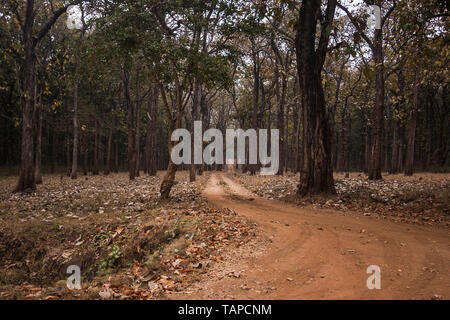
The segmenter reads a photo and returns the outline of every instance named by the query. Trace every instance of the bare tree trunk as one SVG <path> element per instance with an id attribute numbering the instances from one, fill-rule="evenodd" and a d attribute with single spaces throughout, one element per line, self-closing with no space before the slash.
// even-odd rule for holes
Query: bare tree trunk
<path id="1" fill-rule="evenodd" d="M 297 65 L 304 109 L 303 121 L 304 139 L 303 144 L 304 148 L 300 182 L 298 189 L 298 195 L 325 193 L 335 193 L 331 151 L 331 141 L 332 135 L 327 113 L 321 75 L 329 41 L 329 34 L 325 30 L 331 26 L 334 16 L 336 4 L 336 0 L 328 1 L 321 33 L 318 46 L 316 50 L 316 32 L 318 20 L 317 13 L 320 9 L 320 1 L 304 0 L 301 5 L 296 40 Z"/>
<path id="2" fill-rule="evenodd" d="M 119 122 L 118 117 L 121 100 L 121 88 L 119 88 L 119 95 L 118 102 L 116 102 L 115 107 L 116 108 L 114 116 L 114 172 L 118 174 L 119 168 L 119 131 L 118 126 Z"/>
<path id="3" fill-rule="evenodd" d="M 347 108 L 348 104 L 347 99 L 346 99 L 342 108 L 341 119 L 341 137 L 339 140 L 340 147 L 337 149 L 339 149 L 338 154 L 338 167 L 337 165 L 338 170 L 342 172 L 346 170 L 346 152 L 348 147 L 347 143 L 349 134 L 347 126 L 348 119 L 347 112 Z"/>
<path id="4" fill-rule="evenodd" d="M 36 116 L 37 120 L 36 137 L 36 141 L 35 162 L 35 180 L 36 184 L 42 184 L 41 160 L 41 156 L 42 154 L 41 150 L 42 140 L 42 133 L 43 113 L 42 106 L 39 102 L 36 111 L 37 115 Z"/>
<path id="5" fill-rule="evenodd" d="M 399 145 L 399 125 L 398 120 L 394 120 L 393 131 L 392 152 L 391 167 L 389 172 L 390 174 L 394 174 L 398 173 L 398 165 Z"/>
<path id="6" fill-rule="evenodd" d="M 252 117 L 252 128 L 258 132 L 258 123 L 259 101 L 259 94 L 260 88 L 259 90 L 260 80 L 260 69 L 259 52 L 255 45 L 255 41 L 253 37 L 251 37 L 251 50 L 253 62 L 253 94 Z M 257 169 L 257 164 L 250 164 L 249 167 L 251 176 L 255 174 Z"/>
<path id="7" fill-rule="evenodd" d="M 41 97 L 37 92 L 37 87 L 36 72 L 34 81 L 35 85 L 34 95 L 35 107 L 35 113 L 36 113 L 34 121 L 36 122 L 36 139 L 35 162 L 35 184 L 42 184 L 41 162 L 42 154 L 41 145 L 42 147 L 42 128 L 43 112 L 41 102 Z"/>
<path id="8" fill-rule="evenodd" d="M 152 118 L 153 100 L 154 102 L 153 93 L 153 88 L 152 86 L 149 93 L 149 97 L 147 103 L 147 108 L 146 127 L 145 150 L 145 174 L 149 174 L 150 176 L 151 166 L 152 143 Z"/>
<path id="9" fill-rule="evenodd" d="M 342 157 L 340 160 L 337 154 L 342 146 L 342 133 L 340 138 L 336 131 L 335 127 L 336 127 L 335 123 L 336 121 L 335 117 L 337 108 L 339 102 L 339 98 L 342 81 L 344 73 L 344 69 L 348 61 L 348 58 L 345 58 L 340 67 L 339 72 L 338 78 L 336 82 L 336 86 L 334 96 L 334 102 L 331 108 L 330 117 L 330 129 L 333 135 L 332 142 L 332 159 L 333 167 L 337 169 L 338 164 L 341 170 L 343 165 L 339 165 L 339 160 L 342 161 Z M 339 148 L 338 143 L 340 146 Z"/>
<path id="10" fill-rule="evenodd" d="M 74 104 L 73 127 L 74 132 L 73 137 L 73 149 L 71 177 L 73 179 L 77 179 L 78 161 L 79 138 L 78 136 L 79 132 L 78 113 L 78 83 L 77 70 L 78 60 L 75 63 L 75 71 L 74 90 L 73 94 Z"/>
<path id="11" fill-rule="evenodd" d="M 412 176 L 413 174 L 414 163 L 415 143 L 415 139 L 417 123 L 418 101 L 418 95 L 419 87 L 418 80 L 419 76 L 419 72 L 420 71 L 416 70 L 414 80 L 413 105 L 411 113 L 411 119 L 409 127 L 408 142 L 406 160 L 405 171 L 405 175 Z"/>
<path id="12" fill-rule="evenodd" d="M 111 170 L 111 158 L 112 152 L 113 134 L 116 124 L 116 118 L 117 108 L 116 104 L 114 100 L 112 100 L 113 108 L 114 112 L 113 119 L 111 126 L 109 129 L 107 147 L 106 164 L 104 174 L 108 176 Z"/>
<path id="13" fill-rule="evenodd" d="M 300 98 L 299 92 L 299 88 L 298 75 L 296 78 L 295 91 L 296 103 L 295 107 L 296 111 L 296 115 L 294 121 L 294 130 L 295 134 L 294 141 L 295 145 L 294 146 L 294 173 L 298 173 L 299 172 L 301 167 L 300 160 L 300 149 L 299 144 L 300 140 L 301 116 L 303 113 L 302 101 Z"/>
<path id="14" fill-rule="evenodd" d="M 66 137 L 66 175 L 70 177 L 71 173 L 71 157 L 70 152 L 71 154 L 70 143 L 70 139 L 67 132 L 66 131 L 67 136 Z"/>
<path id="15" fill-rule="evenodd" d="M 95 119 L 95 123 L 94 142 L 94 157 L 93 162 L 94 160 L 92 174 L 94 175 L 98 175 L 99 173 L 99 128 L 98 121 L 99 120 Z"/>
<path id="16" fill-rule="evenodd" d="M 88 154 L 89 150 L 87 138 L 86 134 L 83 134 L 83 138 L 82 139 L 84 140 L 82 146 L 83 144 L 83 172 L 84 176 L 87 176 L 88 170 Z"/>
<path id="17" fill-rule="evenodd" d="M 114 151 L 115 153 L 114 168 L 114 172 L 117 173 L 118 173 L 119 169 L 119 130 L 118 132 L 117 127 L 116 125 L 115 134 L 115 147 Z"/>
<path id="18" fill-rule="evenodd" d="M 403 151 L 403 143 L 400 143 L 399 147 L 398 156 L 398 163 L 397 165 L 399 172 L 403 171 L 403 159 L 404 161 L 403 156 L 404 158 Z"/>
<path id="19" fill-rule="evenodd" d="M 23 30 L 24 52 L 25 56 L 23 61 L 22 70 L 22 95 L 21 99 L 22 113 L 22 129 L 21 152 L 21 158 L 19 180 L 15 190 L 17 192 L 29 192 L 36 189 L 35 177 L 34 158 L 34 128 L 33 124 L 34 110 L 35 71 L 36 55 L 35 57 L 33 38 L 34 12 L 34 1 L 27 1 L 26 14 L 26 18 Z"/>
<path id="20" fill-rule="evenodd" d="M 199 97 L 200 93 L 200 85 L 196 82 L 194 89 L 193 95 L 192 114 L 192 131 L 191 146 L 193 151 L 195 143 L 194 139 L 194 125 L 195 121 L 201 121 L 200 107 L 199 105 L 200 101 Z M 197 164 L 195 164 L 194 157 L 194 152 L 191 152 L 191 164 L 189 168 L 189 172 L 190 182 L 194 182 L 196 179 L 196 174 Z"/>
<path id="21" fill-rule="evenodd" d="M 129 89 L 129 75 L 128 71 L 125 66 L 122 69 L 124 90 L 124 94 L 127 107 L 127 116 L 128 138 L 128 152 L 129 174 L 129 179 L 134 181 L 136 172 L 136 151 L 134 141 L 134 132 L 135 126 L 133 121 L 134 109 L 133 103 L 130 96 Z"/>
<path id="22" fill-rule="evenodd" d="M 375 65 L 375 76 L 376 80 L 375 97 L 375 107 L 373 116 L 374 120 L 374 127 L 372 133 L 372 146 L 371 161 L 368 175 L 370 180 L 378 180 L 382 179 L 381 171 L 382 157 L 382 147 L 384 115 L 385 84 L 384 73 L 383 43 L 382 34 L 382 29 L 375 29 L 375 39 L 374 43 L 373 54 Z"/>
<path id="23" fill-rule="evenodd" d="M 56 130 L 53 128 L 51 131 L 51 142 L 52 140 L 51 145 L 52 145 L 51 150 L 51 158 L 50 173 L 53 174 L 55 173 L 56 164 L 57 160 L 57 145 L 56 147 L 57 141 L 57 137 Z"/>
<path id="24" fill-rule="evenodd" d="M 372 145 L 371 137 L 370 133 L 371 129 L 368 125 L 367 127 L 365 137 L 365 165 L 364 172 L 368 174 L 369 172 L 371 155 Z"/>
<path id="25" fill-rule="evenodd" d="M 287 79 L 284 71 L 281 77 L 281 94 L 278 109 L 277 119 L 279 132 L 281 138 L 279 148 L 280 146 L 280 168 L 278 172 L 279 175 L 283 175 L 283 174 L 286 169 L 286 151 L 287 141 L 285 131 L 285 122 L 284 124 L 285 118 L 284 114 L 285 112 L 285 104 L 287 88 Z"/>
<path id="26" fill-rule="evenodd" d="M 347 175 L 349 176 L 350 168 L 350 149 L 351 137 L 352 123 L 352 119 L 350 115 L 349 114 L 347 115 L 348 119 L 347 124 L 348 126 L 347 135 L 345 138 L 345 157 L 344 159 L 345 163 L 345 167 L 344 169 Z"/>
<path id="27" fill-rule="evenodd" d="M 202 137 L 207 125 L 207 121 L 208 115 L 206 99 L 206 95 L 202 86 L 200 86 L 200 110 L 202 122 Z M 205 168 L 205 166 L 203 162 L 202 161 L 202 165 L 198 165 L 198 169 L 197 174 L 201 176 L 202 175 Z"/>
<path id="28" fill-rule="evenodd" d="M 289 57 L 287 56 L 285 62 L 275 42 L 274 36 L 271 39 L 271 46 L 276 58 L 277 63 L 275 66 L 275 80 L 276 96 L 278 104 L 277 117 L 277 124 L 279 131 L 280 137 L 279 148 L 280 150 L 279 167 L 278 175 L 282 175 L 286 169 L 287 165 L 286 158 L 286 153 L 287 141 L 285 133 L 285 115 L 284 117 L 287 86 L 287 79 L 286 77 Z M 283 68 L 282 69 L 281 76 L 280 75 L 279 67 Z M 281 79 L 281 87 L 280 84 L 280 77 Z"/>
<path id="29" fill-rule="evenodd" d="M 168 118 L 169 122 L 169 128 L 168 143 L 169 155 L 172 153 L 172 149 L 174 145 L 171 139 L 172 134 L 174 130 L 182 127 L 182 124 L 184 109 L 187 101 L 183 101 L 183 89 L 178 78 L 175 79 L 176 93 L 176 102 L 177 110 L 175 116 L 172 113 L 165 94 L 164 87 L 160 84 L 160 89 Z M 177 172 L 177 166 L 172 160 L 170 156 L 169 157 L 169 163 L 168 168 L 160 187 L 160 193 L 162 199 L 168 199 L 175 180 L 176 170 Z"/>
<path id="30" fill-rule="evenodd" d="M 160 189 L 161 199 L 168 199 L 175 180 L 175 177 L 177 169 L 177 165 L 172 161 L 171 157 L 169 157 L 169 165 L 161 185 Z M 177 120 L 171 121 L 169 125 L 169 139 L 168 144 L 169 154 L 171 154 L 173 146 L 173 142 L 171 140 L 171 133 L 175 130 L 175 126 L 180 129 L 181 123 L 182 116 L 177 114 Z M 173 125 L 175 121 L 177 125 Z"/>
<path id="31" fill-rule="evenodd" d="M 135 176 L 138 177 L 140 176 L 140 119 L 141 112 L 142 104 L 141 106 L 142 98 L 141 100 L 140 89 L 139 72 L 137 69 L 136 74 L 136 112 L 135 110 L 136 117 L 135 142 L 136 166 L 135 164 L 136 172 Z"/>
<path id="32" fill-rule="evenodd" d="M 149 175 L 156 176 L 157 172 L 157 151 L 158 147 L 157 142 L 157 136 L 158 132 L 157 128 L 158 118 L 158 111 L 159 89 L 157 85 L 154 85 L 153 100 L 151 115 L 152 119 L 151 124 L 151 151 Z"/>
<path id="33" fill-rule="evenodd" d="M 42 24 L 44 26 L 36 36 L 33 32 L 36 14 L 35 0 L 26 0 L 25 14 L 21 22 L 21 26 L 23 45 L 23 53 L 24 57 L 21 60 L 21 74 L 22 86 L 21 99 L 22 121 L 21 157 L 19 177 L 18 183 L 14 191 L 17 192 L 30 192 L 36 188 L 35 178 L 34 139 L 34 95 L 35 83 L 36 61 L 36 48 L 41 40 L 48 32 L 62 14 L 66 11 L 67 7 L 64 6 L 54 12 L 51 18 Z"/>

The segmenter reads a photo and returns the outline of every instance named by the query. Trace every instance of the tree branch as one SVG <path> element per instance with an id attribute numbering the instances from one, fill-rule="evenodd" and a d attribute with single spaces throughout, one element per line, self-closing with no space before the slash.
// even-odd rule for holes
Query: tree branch
<path id="1" fill-rule="evenodd" d="M 57 10 L 50 19 L 42 28 L 39 32 L 37 36 L 33 40 L 33 46 L 35 47 L 49 31 L 56 22 L 61 15 L 66 12 L 66 11 L 69 6 L 70 5 L 66 5 Z"/>
<path id="2" fill-rule="evenodd" d="M 373 49 L 374 46 L 372 41 L 370 39 L 364 32 L 362 29 L 362 28 L 358 23 L 356 19 L 345 6 L 341 5 L 338 1 L 337 6 L 341 9 L 346 13 L 350 20 L 357 30 L 357 31 L 362 37 L 364 39 L 371 49 Z"/>

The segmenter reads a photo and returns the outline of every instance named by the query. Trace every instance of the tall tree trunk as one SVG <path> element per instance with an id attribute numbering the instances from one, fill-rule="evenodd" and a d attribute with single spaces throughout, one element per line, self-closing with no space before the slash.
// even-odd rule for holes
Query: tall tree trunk
<path id="1" fill-rule="evenodd" d="M 191 150 L 194 150 L 195 143 L 194 138 L 194 125 L 195 121 L 201 121 L 200 106 L 199 107 L 200 99 L 200 85 L 196 82 L 194 89 L 193 95 L 192 114 L 192 125 Z M 196 179 L 196 174 L 197 164 L 195 164 L 194 157 L 195 153 L 191 151 L 191 163 L 189 169 L 189 174 L 190 182 L 194 182 Z"/>
<path id="2" fill-rule="evenodd" d="M 36 140 L 35 163 L 35 180 L 36 184 L 42 184 L 41 160 L 42 156 L 41 148 L 42 144 L 42 132 L 43 116 L 43 112 L 41 103 L 38 103 L 36 109 L 36 121 L 37 119 L 36 128 Z"/>
<path id="3" fill-rule="evenodd" d="M 60 7 L 58 10 L 54 11 L 50 19 L 42 24 L 43 26 L 35 37 L 33 31 L 36 15 L 35 0 L 27 0 L 26 5 L 24 18 L 22 19 L 22 25 L 23 55 L 21 69 L 22 90 L 21 94 L 22 128 L 21 153 L 21 157 L 19 177 L 18 183 L 14 191 L 17 192 L 29 192 L 36 189 L 35 175 L 34 142 L 34 92 L 35 86 L 36 56 L 35 51 L 41 40 L 46 35 L 57 20 L 66 10 L 67 6 Z"/>
<path id="4" fill-rule="evenodd" d="M 153 88 L 152 86 L 149 93 L 149 97 L 147 103 L 147 117 L 145 117 L 147 121 L 146 128 L 145 150 L 145 173 L 150 175 L 151 160 L 152 148 L 152 118 L 153 100 L 154 102 L 153 95 Z"/>
<path id="5" fill-rule="evenodd" d="M 139 70 L 136 70 L 136 108 L 135 113 L 136 117 L 135 140 L 135 148 L 136 166 L 135 164 L 136 171 L 135 176 L 138 177 L 140 176 L 140 120 L 142 105 L 141 106 L 142 101 L 141 96 L 141 90 L 139 76 Z"/>
<path id="6" fill-rule="evenodd" d="M 151 160 L 150 164 L 149 175 L 156 176 L 157 172 L 157 152 L 158 148 L 157 141 L 158 128 L 157 127 L 158 119 L 158 115 L 159 107 L 158 109 L 159 93 L 159 89 L 157 85 L 155 85 L 153 90 L 153 99 L 151 115 L 152 119 L 151 124 L 151 151 L 152 149 L 150 160 Z"/>
<path id="7" fill-rule="evenodd" d="M 399 145 L 399 120 L 394 120 L 393 123 L 393 133 L 392 150 L 391 167 L 389 172 L 390 174 L 394 174 L 398 173 L 398 165 Z"/>
<path id="8" fill-rule="evenodd" d="M 400 142 L 398 154 L 398 162 L 397 166 L 400 173 L 403 169 L 403 163 L 404 157 L 403 153 L 404 151 L 403 144 L 404 143 Z"/>
<path id="9" fill-rule="evenodd" d="M 279 146 L 280 150 L 280 167 L 278 173 L 279 175 L 283 175 L 284 171 L 286 171 L 287 164 L 286 162 L 287 158 L 286 156 L 287 138 L 285 130 L 285 106 L 287 87 L 287 79 L 284 71 L 281 76 L 281 94 L 279 103 L 278 108 L 277 120 L 277 124 L 279 132 L 281 138 Z"/>
<path id="10" fill-rule="evenodd" d="M 53 127 L 51 130 L 51 156 L 50 173 L 53 174 L 55 173 L 56 164 L 57 160 L 57 136 L 56 131 Z"/>
<path id="11" fill-rule="evenodd" d="M 298 101 L 298 92 L 297 85 L 298 87 L 297 76 L 294 85 L 294 95 L 293 118 L 293 122 L 292 149 L 293 153 L 292 162 L 292 168 L 291 168 L 293 173 L 297 173 L 299 169 L 298 163 L 299 159 L 299 145 L 300 127 L 299 122 L 300 108 L 300 104 Z"/>
<path id="12" fill-rule="evenodd" d="M 84 140 L 82 146 L 83 144 L 83 175 L 86 176 L 87 176 L 88 170 L 88 150 L 89 150 L 87 138 L 88 138 L 86 134 L 86 133 L 82 135 L 83 137 L 82 139 Z"/>
<path id="13" fill-rule="evenodd" d="M 164 177 L 160 187 L 160 193 L 162 199 L 168 199 L 172 188 L 174 184 L 176 172 L 178 168 L 176 164 L 172 160 L 171 155 L 174 144 L 171 140 L 171 136 L 175 129 L 178 129 L 182 127 L 182 123 L 184 110 L 184 107 L 187 101 L 183 101 L 183 89 L 178 78 L 175 79 L 176 95 L 176 104 L 177 108 L 175 116 L 172 113 L 165 94 L 164 87 L 160 84 L 160 89 L 169 122 L 168 148 L 169 152 L 169 163 L 167 171 Z"/>
<path id="14" fill-rule="evenodd" d="M 414 163 L 415 143 L 415 139 L 417 123 L 418 101 L 419 83 L 418 85 L 419 79 L 419 72 L 420 71 L 416 70 L 414 80 L 413 100 L 413 104 L 411 114 L 411 118 L 409 127 L 408 142 L 406 158 L 405 171 L 405 175 L 412 176 L 413 174 Z"/>
<path id="15" fill-rule="evenodd" d="M 202 122 L 202 136 L 208 126 L 207 127 L 208 114 L 206 98 L 206 94 L 204 89 L 201 85 L 200 88 L 200 110 Z M 201 176 L 202 175 L 205 168 L 205 166 L 203 162 L 201 163 L 203 164 L 198 165 L 198 169 L 197 174 Z"/>
<path id="16" fill-rule="evenodd" d="M 25 56 L 23 61 L 22 70 L 22 94 L 21 98 L 22 116 L 22 128 L 21 157 L 20 170 L 18 183 L 15 189 L 16 192 L 29 192 L 36 189 L 35 177 L 34 158 L 34 126 L 33 124 L 34 112 L 35 68 L 36 59 L 33 40 L 34 12 L 34 1 L 27 0 L 26 14 L 23 32 L 24 52 Z"/>
<path id="17" fill-rule="evenodd" d="M 259 53 L 256 48 L 255 41 L 253 37 L 251 37 L 251 47 L 253 63 L 253 95 L 252 118 L 252 128 L 258 132 L 258 126 L 257 119 L 258 121 L 259 103 L 259 87 L 260 81 L 259 77 L 260 72 Z M 257 169 L 257 164 L 250 164 L 249 167 L 251 176 L 255 174 Z"/>
<path id="18" fill-rule="evenodd" d="M 338 167 L 337 167 L 340 172 L 342 172 L 346 170 L 346 163 L 345 163 L 348 138 L 349 135 L 347 125 L 348 120 L 347 113 L 347 108 L 348 104 L 347 99 L 346 99 L 342 108 L 341 117 L 341 139 L 339 139 L 339 145 L 340 143 L 338 154 Z"/>
<path id="19" fill-rule="evenodd" d="M 340 160 L 338 156 L 339 148 L 338 144 L 340 144 L 342 149 L 342 137 L 339 137 L 335 129 L 336 125 L 335 126 L 336 118 L 335 120 L 337 107 L 339 102 L 339 98 L 342 81 L 344 73 L 344 69 L 347 63 L 349 58 L 345 58 L 340 66 L 338 78 L 336 82 L 336 87 L 334 95 L 334 102 L 332 105 L 330 115 L 330 129 L 333 135 L 332 142 L 332 159 L 333 167 L 337 169 Z M 342 168 L 342 164 L 340 167 Z"/>
<path id="20" fill-rule="evenodd" d="M 67 131 L 66 134 L 66 171 L 66 175 L 70 177 L 71 171 L 71 156 L 70 139 Z"/>
<path id="21" fill-rule="evenodd" d="M 113 99 L 111 102 L 113 106 L 113 112 L 114 112 L 111 126 L 109 129 L 107 145 L 106 164 L 104 174 L 108 176 L 111 170 L 111 159 L 112 151 L 113 137 L 113 133 L 115 129 L 116 123 L 116 118 L 117 108 L 116 103 Z"/>
<path id="22" fill-rule="evenodd" d="M 115 154 L 114 165 L 114 172 L 117 173 L 118 173 L 119 169 L 119 131 L 116 125 L 115 134 L 115 146 L 114 150 Z"/>
<path id="23" fill-rule="evenodd" d="M 78 136 L 79 132 L 78 113 L 78 78 L 77 74 L 78 64 L 78 58 L 76 58 L 75 67 L 75 73 L 73 99 L 74 106 L 73 123 L 73 131 L 74 129 L 73 138 L 73 149 L 71 177 L 73 179 L 77 179 L 78 161 L 79 138 Z"/>
<path id="24" fill-rule="evenodd" d="M 99 126 L 98 121 L 99 120 L 95 119 L 94 138 L 94 148 L 93 169 L 92 174 L 94 175 L 98 175 L 99 173 L 99 139 L 100 141 L 99 132 Z"/>
<path id="25" fill-rule="evenodd" d="M 375 97 L 375 105 L 373 117 L 375 121 L 372 133 L 372 144 L 371 161 L 368 174 L 370 180 L 378 180 L 382 179 L 381 169 L 382 161 L 382 147 L 384 115 L 385 84 L 384 73 L 383 42 L 382 33 L 382 29 L 376 29 L 374 43 L 373 54 L 375 65 L 375 76 L 376 80 Z"/>
<path id="26" fill-rule="evenodd" d="M 347 128 L 345 140 L 345 157 L 344 162 L 345 160 L 345 165 L 344 169 L 347 174 L 349 174 L 350 170 L 350 150 L 351 140 L 352 120 L 351 115 L 347 114 L 347 120 L 348 118 L 347 125 L 348 126 Z"/>
<path id="27" fill-rule="evenodd" d="M 168 199 L 175 180 L 175 177 L 177 169 L 177 166 L 172 160 L 170 156 L 169 160 L 169 164 L 165 175 L 160 188 L 161 199 Z M 173 143 L 171 140 L 171 136 L 175 128 L 181 128 L 182 116 L 180 113 L 176 118 L 176 119 L 169 122 L 169 139 L 168 143 L 169 155 L 172 153 Z"/>
<path id="28" fill-rule="evenodd" d="M 325 30 L 331 27 L 335 12 L 336 0 L 328 0 L 318 46 L 316 50 L 316 32 L 318 20 L 318 14 L 321 5 L 320 1 L 310 0 L 304 0 L 301 5 L 296 40 L 297 65 L 304 109 L 303 120 L 303 148 L 303 159 L 300 182 L 298 188 L 298 195 L 325 193 L 335 193 L 332 164 L 331 145 L 332 134 L 330 130 L 329 118 L 327 114 L 321 75 L 329 41 L 329 33 Z"/>
<path id="29" fill-rule="evenodd" d="M 290 63 L 290 53 L 283 59 L 281 54 L 275 41 L 274 35 L 271 39 L 271 46 L 276 58 L 277 63 L 275 66 L 275 78 L 276 96 L 278 104 L 277 120 L 277 124 L 279 131 L 280 136 L 279 149 L 280 150 L 279 167 L 278 175 L 283 175 L 283 174 L 287 167 L 287 159 L 286 155 L 287 145 L 287 136 L 285 130 L 285 110 L 287 87 L 287 75 Z M 279 67 L 283 68 L 282 69 L 281 76 L 280 75 Z M 281 87 L 280 84 L 280 77 L 281 79 Z"/>
<path id="30" fill-rule="evenodd" d="M 123 76 L 124 94 L 127 107 L 127 116 L 128 138 L 128 152 L 129 174 L 129 179 L 134 181 L 136 172 L 136 150 L 134 140 L 134 132 L 135 126 L 133 120 L 134 110 L 134 106 L 130 96 L 129 89 L 129 75 L 128 71 L 124 65 L 122 72 Z"/>

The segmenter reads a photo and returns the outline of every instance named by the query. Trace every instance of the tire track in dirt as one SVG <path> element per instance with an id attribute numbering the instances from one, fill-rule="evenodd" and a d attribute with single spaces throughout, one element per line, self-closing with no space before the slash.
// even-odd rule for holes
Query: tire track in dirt
<path id="1" fill-rule="evenodd" d="M 206 276 L 200 284 L 199 290 L 189 294 L 183 292 L 170 298 L 195 299 L 430 299 L 436 295 L 450 299 L 450 276 L 448 270 L 450 259 L 450 237 L 449 230 L 399 224 L 389 221 L 376 219 L 369 217 L 354 217 L 344 216 L 337 211 L 304 209 L 274 200 L 269 200 L 253 195 L 246 189 L 225 174 L 212 174 L 203 193 L 214 206 L 231 209 L 257 223 L 264 236 L 272 241 L 260 257 L 246 257 L 234 256 L 223 264 L 222 268 L 239 268 L 241 272 L 240 278 Z M 366 284 L 367 277 L 366 270 L 369 265 L 378 265 L 381 269 L 381 290 L 368 290 Z"/>

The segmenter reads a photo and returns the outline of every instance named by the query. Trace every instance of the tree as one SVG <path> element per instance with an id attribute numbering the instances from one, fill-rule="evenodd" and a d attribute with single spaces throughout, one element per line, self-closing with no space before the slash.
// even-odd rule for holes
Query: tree
<path id="1" fill-rule="evenodd" d="M 22 86 L 21 90 L 22 124 L 22 133 L 21 154 L 20 171 L 18 183 L 15 189 L 16 192 L 30 191 L 36 189 L 35 172 L 35 162 L 34 158 L 35 150 L 33 138 L 34 136 L 35 84 L 36 62 L 36 50 L 44 36 L 49 32 L 60 16 L 66 12 L 69 4 L 61 6 L 56 10 L 50 10 L 54 8 L 53 4 L 50 6 L 36 6 L 36 1 L 32 0 L 28 0 L 22 5 L 15 1 L 8 1 L 9 8 L 19 22 L 22 30 L 22 39 L 21 43 L 23 50 L 23 55 L 21 58 L 21 80 Z M 51 11 L 50 18 L 42 24 L 36 25 L 36 9 Z"/>
<path id="2" fill-rule="evenodd" d="M 300 183 L 298 189 L 298 195 L 321 193 L 335 193 L 331 155 L 331 136 L 329 118 L 327 114 L 321 76 L 330 38 L 337 0 L 327 0 L 325 13 L 321 13 L 321 1 L 309 0 L 304 0 L 301 5 L 297 29 L 296 44 L 297 65 L 303 105 L 303 157 Z M 320 22 L 320 35 L 318 40 L 315 33 Z M 316 40 L 319 44 L 316 49 Z"/>
<path id="3" fill-rule="evenodd" d="M 380 19 L 380 27 L 375 29 L 373 41 L 364 31 L 365 27 L 361 20 L 356 19 L 346 7 L 338 3 L 338 5 L 347 15 L 357 31 L 371 49 L 375 66 L 375 106 L 373 112 L 373 117 L 375 120 L 375 126 L 373 131 L 372 129 L 372 145 L 371 158 L 368 173 L 370 180 L 377 180 L 382 179 L 381 171 L 382 167 L 382 146 L 384 119 L 385 99 L 385 78 L 384 67 L 383 44 L 383 26 L 396 7 L 397 1 L 394 0 L 392 5 L 384 16 L 379 17 Z M 375 1 L 379 9 L 382 7 L 383 0 L 379 1 Z"/>
<path id="4" fill-rule="evenodd" d="M 74 108 L 73 123 L 73 151 L 72 160 L 71 179 L 77 179 L 78 162 L 79 144 L 79 132 L 78 109 L 78 98 L 79 76 L 79 70 L 80 58 L 79 47 L 83 39 L 84 35 L 86 31 L 85 14 L 85 10 L 82 5 L 75 8 L 80 8 L 80 17 L 79 17 L 81 24 L 74 29 L 81 29 L 80 34 L 74 49 L 75 51 L 74 74 L 73 95 L 73 104 Z"/>

